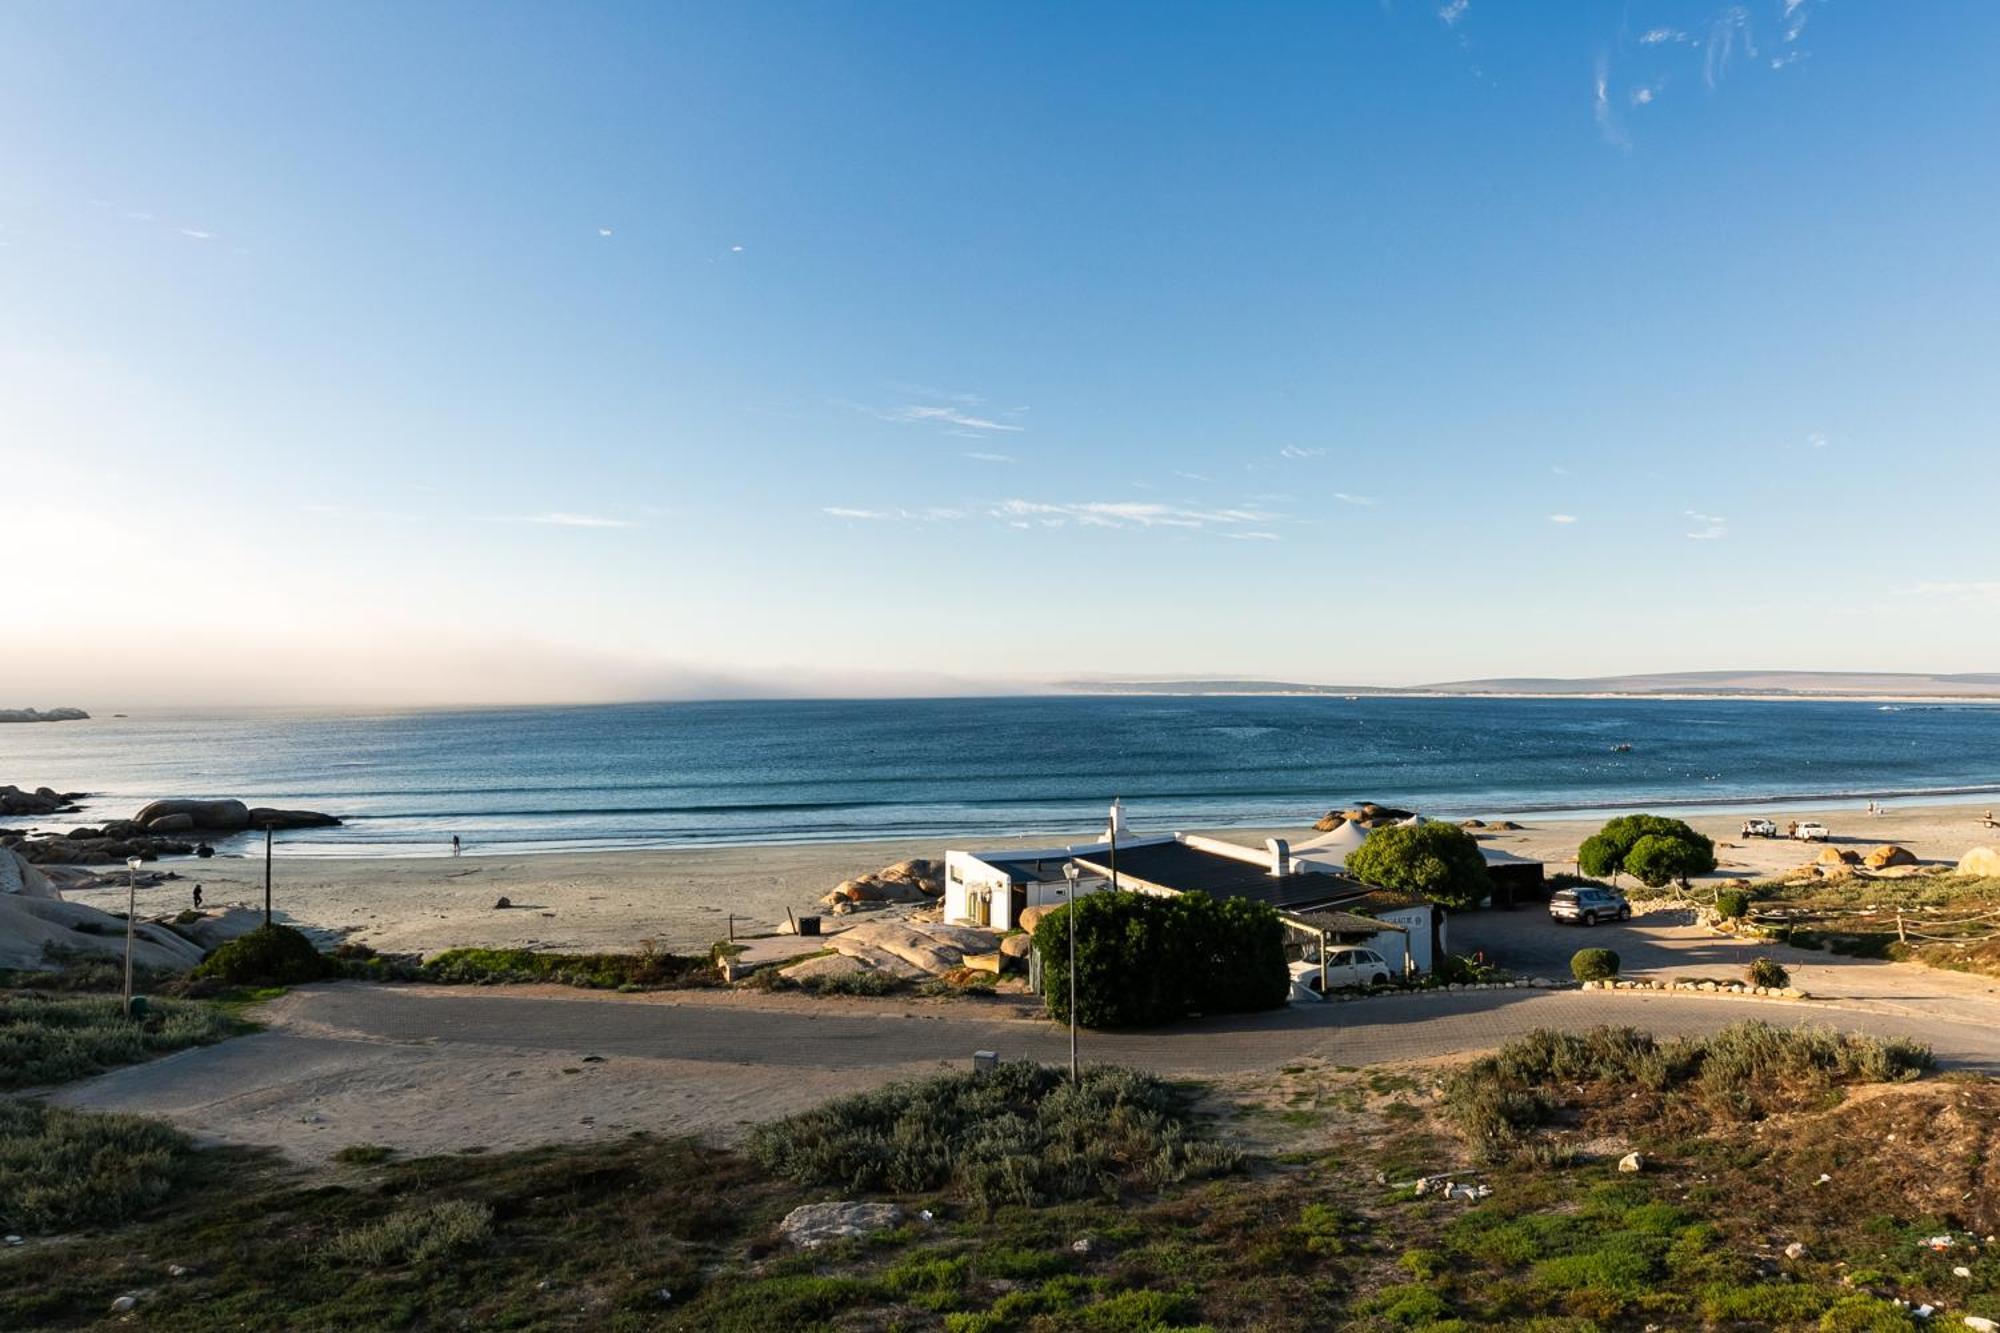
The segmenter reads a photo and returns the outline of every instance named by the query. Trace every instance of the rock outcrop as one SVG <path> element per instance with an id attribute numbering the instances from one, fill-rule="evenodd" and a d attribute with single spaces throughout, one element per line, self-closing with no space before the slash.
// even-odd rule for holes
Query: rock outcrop
<path id="1" fill-rule="evenodd" d="M 1413 812 L 1382 806 L 1372 802 L 1365 802 L 1352 809 L 1330 811 L 1314 824 L 1315 831 L 1331 832 L 1345 823 L 1355 823 L 1362 827 L 1372 829 L 1406 821 L 1413 817 Z"/>
<path id="2" fill-rule="evenodd" d="M 125 920 L 84 904 L 63 901 L 43 877 L 11 850 L 0 847 L 0 969 L 21 970 L 53 969 L 64 955 L 88 954 L 123 957 Z M 144 966 L 171 969 L 188 968 L 201 960 L 203 949 L 155 922 L 140 922 L 134 925 L 134 961 Z"/>
<path id="3" fill-rule="evenodd" d="M 2000 877 L 2000 849 L 1990 846 L 1979 846 L 1969 850 L 1959 861 L 1956 867 L 1958 874 L 1987 877 Z"/>
<path id="4" fill-rule="evenodd" d="M 794 1245 L 804 1249 L 815 1248 L 830 1241 L 855 1238 L 894 1227 L 902 1221 L 903 1209 L 894 1203 L 855 1202 L 827 1202 L 799 1206 L 792 1210 L 779 1224 L 779 1232 Z"/>
<path id="5" fill-rule="evenodd" d="M 942 862 L 921 857 L 893 864 L 881 870 L 843 882 L 821 899 L 824 905 L 837 906 L 843 903 L 912 903 L 925 902 L 942 896 L 944 889 L 944 868 Z"/>
<path id="6" fill-rule="evenodd" d="M 249 828 L 249 809 L 242 801 L 230 799 L 217 800 L 169 799 L 153 801 L 145 806 L 132 817 L 132 821 L 152 832 L 159 821 L 171 821 L 173 829 L 188 830 L 197 828 L 213 832 L 234 832 Z"/>
<path id="7" fill-rule="evenodd" d="M 47 710 L 27 709 L 0 709 L 0 723 L 25 723 L 88 720 L 89 714 L 81 709 L 70 707 L 59 707 Z"/>
<path id="8" fill-rule="evenodd" d="M 1891 844 L 1883 844 L 1873 849 L 1862 858 L 1862 862 L 1870 868 L 1879 869 L 1918 865 L 1920 859 L 1902 846 Z"/>
<path id="9" fill-rule="evenodd" d="M 81 792 L 59 793 L 45 786 L 29 791 L 13 785 L 0 785 L 0 815 L 15 816 L 34 816 L 73 812 L 78 808 L 77 802 L 86 794 Z"/>

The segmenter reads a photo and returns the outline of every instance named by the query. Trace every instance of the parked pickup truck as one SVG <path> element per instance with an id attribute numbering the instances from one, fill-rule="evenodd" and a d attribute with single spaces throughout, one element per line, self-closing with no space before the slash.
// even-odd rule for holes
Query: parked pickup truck
<path id="1" fill-rule="evenodd" d="M 1792 838 L 1803 841 L 1827 841 L 1830 837 L 1830 831 L 1826 825 L 1818 821 L 1804 821 L 1797 824 L 1792 831 Z"/>
<path id="2" fill-rule="evenodd" d="M 1774 820 L 1757 818 L 1744 821 L 1740 835 L 1745 838 L 1777 838 L 1778 830 Z"/>

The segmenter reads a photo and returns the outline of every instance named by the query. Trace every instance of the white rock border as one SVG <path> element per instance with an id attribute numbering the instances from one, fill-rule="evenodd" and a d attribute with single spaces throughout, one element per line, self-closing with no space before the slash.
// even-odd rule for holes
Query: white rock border
<path id="1" fill-rule="evenodd" d="M 1781 988 L 1754 986 L 1742 982 L 1718 983 L 1713 981 L 1683 982 L 1677 981 L 1663 982 L 1646 979 L 1606 979 L 1579 983 L 1582 990 L 1609 990 L 1725 996 L 1795 1001 L 1809 998 L 1806 992 L 1796 987 Z"/>

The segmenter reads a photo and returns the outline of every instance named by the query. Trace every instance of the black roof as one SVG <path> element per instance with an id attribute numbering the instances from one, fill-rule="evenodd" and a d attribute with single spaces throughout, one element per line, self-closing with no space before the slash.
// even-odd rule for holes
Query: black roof
<path id="1" fill-rule="evenodd" d="M 1351 878 L 1322 871 L 1296 873 L 1280 877 L 1271 875 L 1265 865 L 1173 841 L 1119 848 L 1117 859 L 1118 875 L 1176 892 L 1205 892 L 1217 898 L 1238 897 L 1266 903 L 1280 910 L 1299 910 L 1338 903 L 1376 910 L 1412 905 L 1417 900 L 1389 901 L 1400 897 Z M 1101 875 L 1110 873 L 1110 854 L 1095 852 L 1075 858 Z"/>

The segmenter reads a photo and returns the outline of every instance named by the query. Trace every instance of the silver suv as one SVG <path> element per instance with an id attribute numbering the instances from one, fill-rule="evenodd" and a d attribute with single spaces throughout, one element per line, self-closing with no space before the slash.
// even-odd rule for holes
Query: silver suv
<path id="1" fill-rule="evenodd" d="M 1631 906 L 1622 893 L 1608 887 L 1586 886 L 1558 890 L 1551 895 L 1548 912 L 1555 921 L 1593 926 L 1604 920 L 1629 920 L 1632 914 Z"/>

